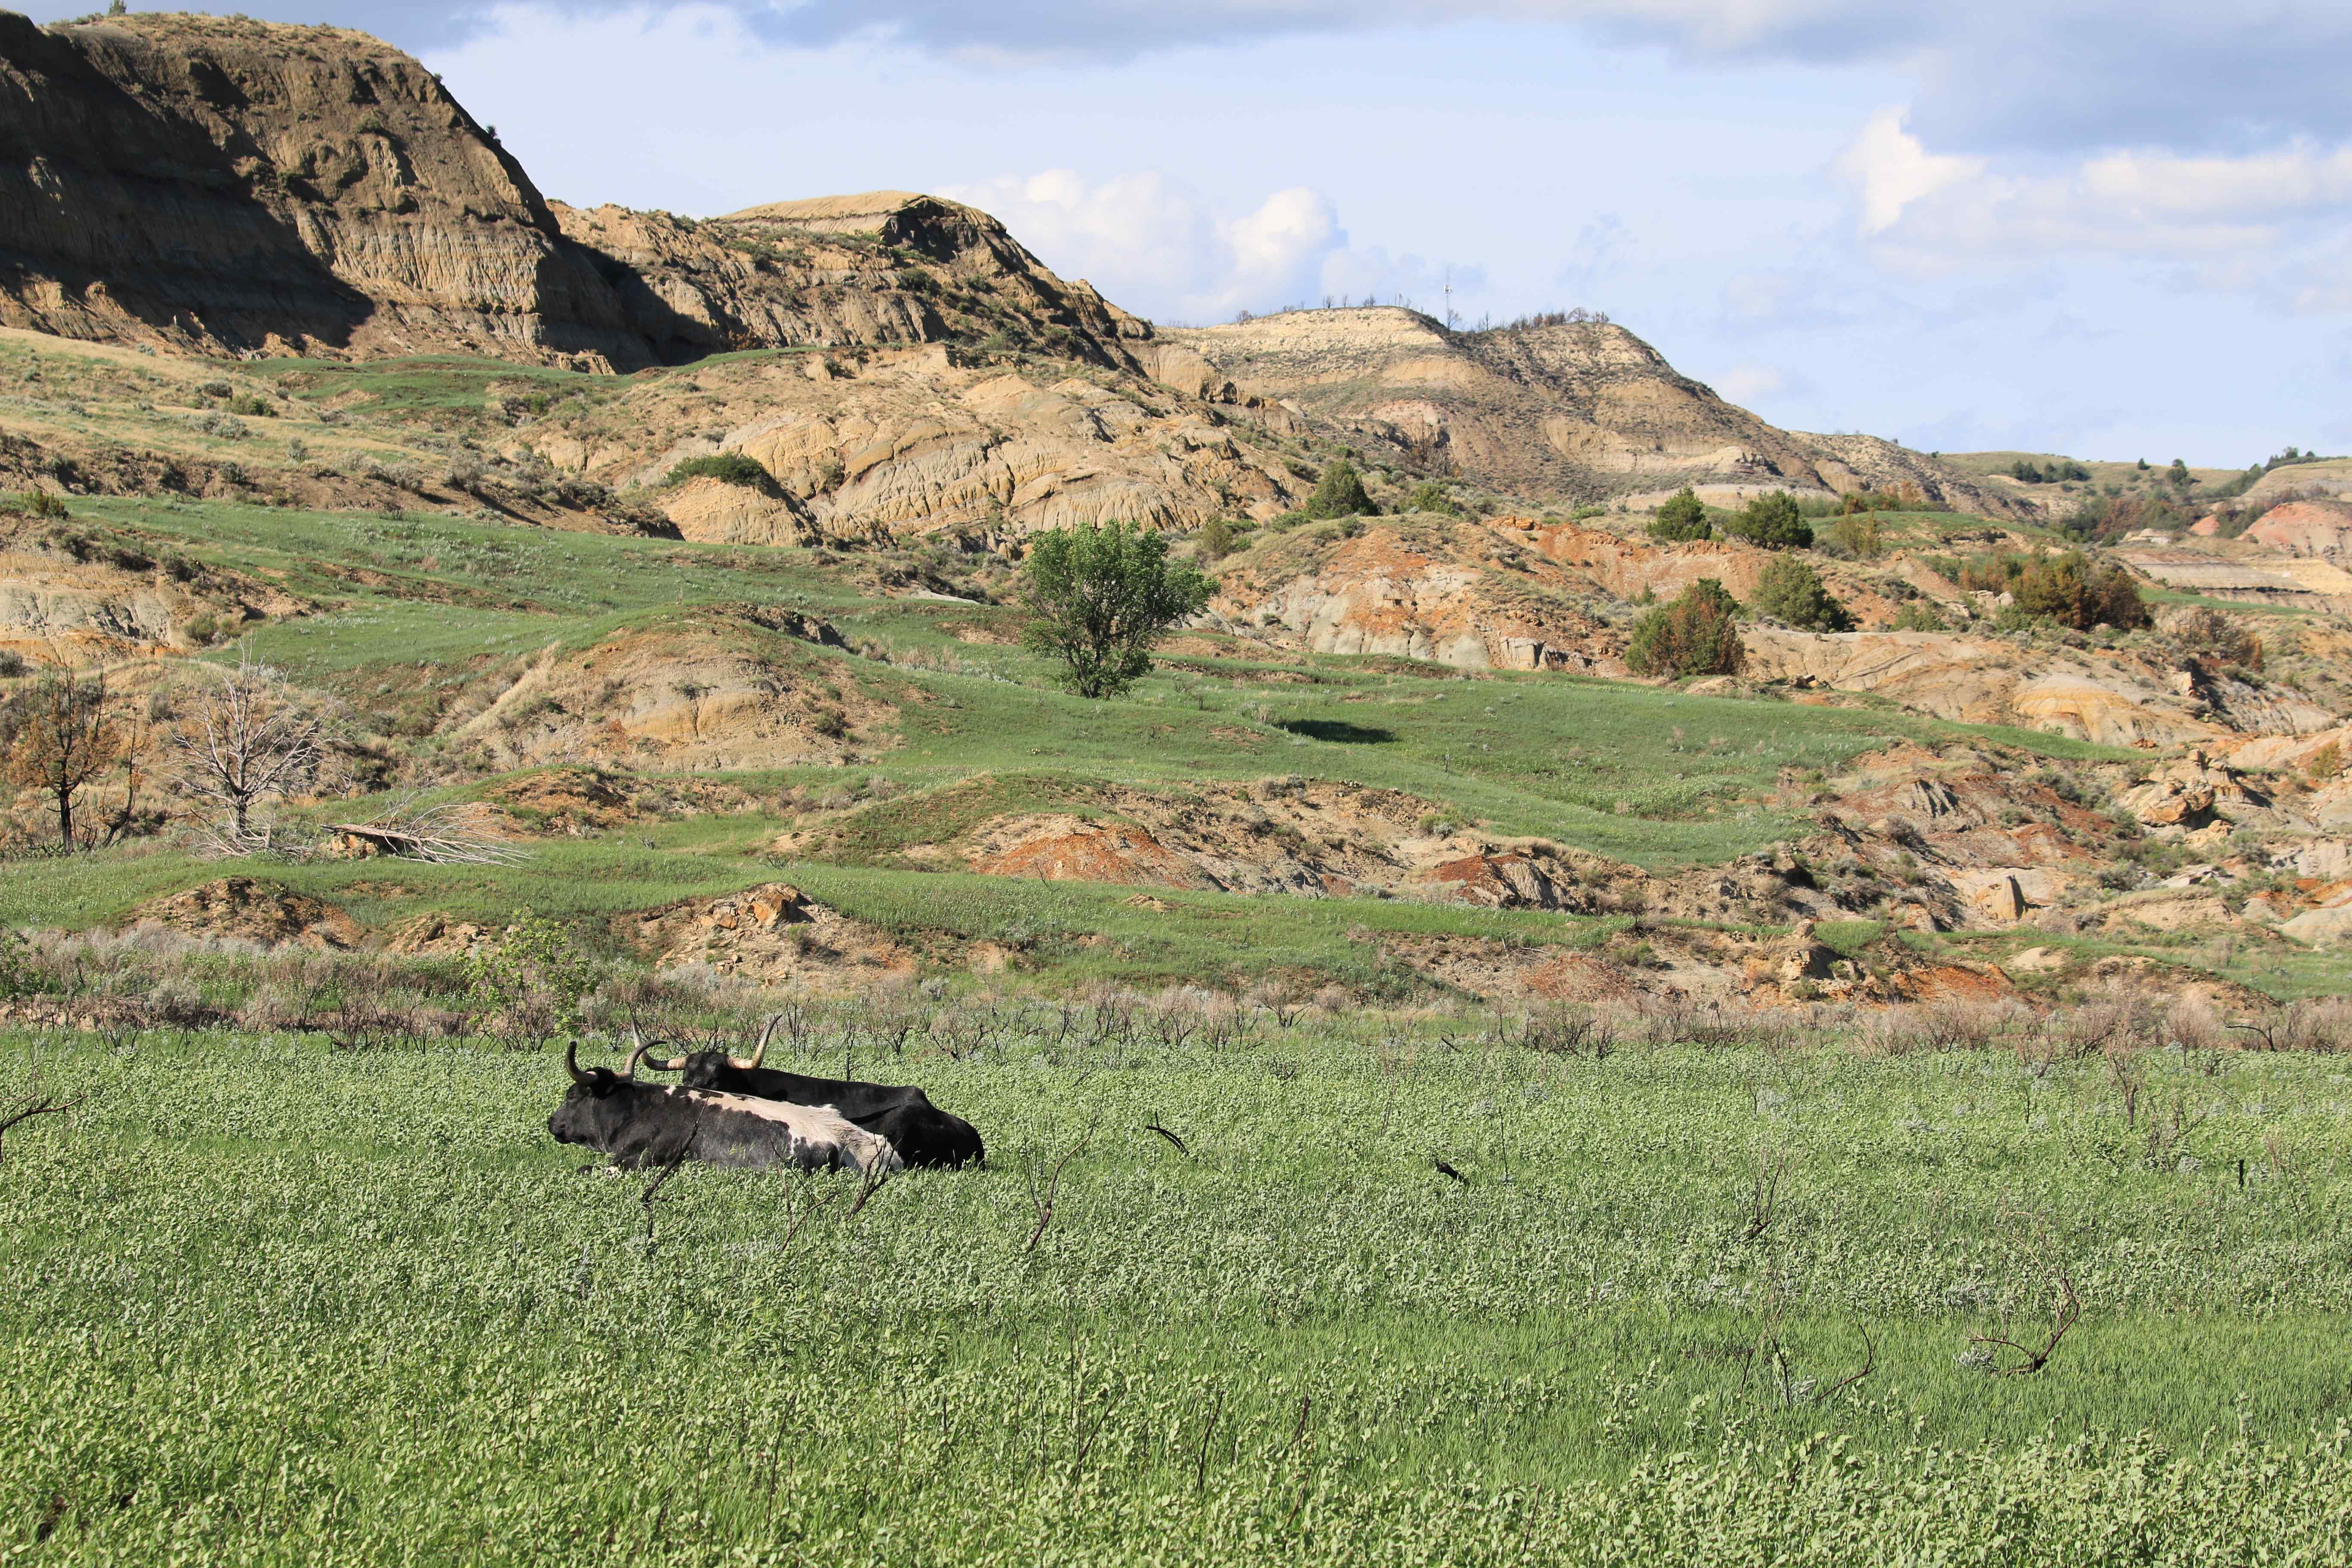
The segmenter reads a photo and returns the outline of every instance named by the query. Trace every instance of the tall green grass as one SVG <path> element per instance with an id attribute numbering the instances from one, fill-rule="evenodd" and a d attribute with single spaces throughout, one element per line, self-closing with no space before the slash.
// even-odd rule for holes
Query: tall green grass
<path id="1" fill-rule="evenodd" d="M 0 1379 L 12 1458 L 0 1470 L 0 1550 L 30 1562 L 1008 1563 L 2327 1562 L 2346 1549 L 2346 1103 L 2328 1059 L 2237 1057 L 2216 1074 L 2160 1056 L 2131 1122 L 2095 1060 L 2031 1076 L 2005 1054 L 1903 1057 L 1629 1047 L 1601 1061 L 1524 1053 L 1467 1033 L 1370 1019 L 1181 1045 L 1031 1012 L 956 1061 L 835 1014 L 787 1062 L 917 1082 L 983 1130 L 990 1169 L 901 1176 L 856 1213 L 850 1184 L 686 1167 L 646 1202 L 647 1178 L 581 1175 L 540 1124 L 564 1085 L 551 1058 L 438 1047 L 355 1056 L 257 1037 L 14 1037 L 0 1048 L 0 1079 L 95 1091 L 87 1109 L 9 1132 L 0 1182 L 10 1289 L 0 1294 Z M 2085 1309 L 2040 1374 L 1991 1375 L 1977 1335 L 2042 1342 L 2061 1272 Z M 2179 1100 L 2194 1129 L 2152 1158 L 2145 1112 Z"/>

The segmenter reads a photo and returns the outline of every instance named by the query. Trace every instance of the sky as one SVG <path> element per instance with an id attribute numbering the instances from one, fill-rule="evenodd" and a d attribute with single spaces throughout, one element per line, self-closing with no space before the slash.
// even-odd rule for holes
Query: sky
<path id="1" fill-rule="evenodd" d="M 713 216 L 769 200 L 882 188 L 929 191 L 986 207 L 1051 266 L 1158 322 L 1202 324 L 1326 299 L 1412 302 L 1468 326 L 1545 309 L 1598 309 L 1654 343 L 1681 370 L 1787 428 L 1877 433 L 1929 451 L 2008 448 L 2241 467 L 2288 446 L 2352 452 L 2352 14 L 2341 0 L 695 0 L 502 5 L 460 0 L 238 0 L 249 15 L 365 27 L 423 57 L 553 197 Z"/>

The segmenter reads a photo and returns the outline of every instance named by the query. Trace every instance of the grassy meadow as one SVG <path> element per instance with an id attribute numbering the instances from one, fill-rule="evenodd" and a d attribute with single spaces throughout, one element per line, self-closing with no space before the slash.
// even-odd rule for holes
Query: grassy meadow
<path id="1" fill-rule="evenodd" d="M 0 1074 L 92 1095 L 73 1116 L 22 1123 L 0 1144 L 0 1226 L 11 1239 L 0 1370 L 13 1457 L 0 1470 L 0 1558 L 9 1562 L 403 1563 L 2329 1563 L 2352 1552 L 2347 1085 L 2336 1057 L 2147 1049 L 2117 1058 L 2026 1034 L 1994 1049 L 1871 1055 L 1788 1033 L 1714 1048 L 1629 1035 L 1606 1054 L 1534 1049 L 1494 1019 L 1363 1015 L 1281 1027 L 1263 1014 L 1028 1002 L 957 1007 L 882 1028 L 868 1008 L 799 1012 L 781 1051 L 792 1067 L 920 1082 L 988 1137 L 989 1169 L 898 1176 L 859 1207 L 854 1182 L 686 1168 L 649 1195 L 647 1176 L 588 1173 L 542 1128 L 565 1080 L 551 1055 L 465 1045 L 334 1053 L 310 1037 L 152 1033 L 0 1037 Z M 2068 1318 L 2042 1371 L 2005 1376 Z"/>

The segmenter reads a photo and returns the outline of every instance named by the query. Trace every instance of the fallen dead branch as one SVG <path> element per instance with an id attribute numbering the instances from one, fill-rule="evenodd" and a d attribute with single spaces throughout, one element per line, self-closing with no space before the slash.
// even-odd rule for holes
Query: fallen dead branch
<path id="1" fill-rule="evenodd" d="M 517 865 L 531 858 L 529 849 L 467 826 L 459 808 L 449 806 L 422 808 L 405 803 L 365 823 L 331 825 L 328 830 L 352 844 L 383 855 L 420 860 L 433 864 Z"/>

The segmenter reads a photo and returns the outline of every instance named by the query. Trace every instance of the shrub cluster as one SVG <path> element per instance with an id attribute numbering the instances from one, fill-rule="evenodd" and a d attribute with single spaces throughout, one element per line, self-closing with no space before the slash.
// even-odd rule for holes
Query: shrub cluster
<path id="1" fill-rule="evenodd" d="M 1852 631 L 1853 619 L 1843 605 L 1830 594 L 1814 569 L 1797 557 L 1783 554 L 1767 563 L 1748 605 L 1753 611 L 1799 629 L 1824 632 Z"/>
<path id="2" fill-rule="evenodd" d="M 1795 499 L 1785 491 L 1774 491 L 1756 498 L 1724 525 L 1727 535 L 1772 551 L 1810 547 L 1813 542 L 1813 531 L 1804 520 Z"/>
<path id="3" fill-rule="evenodd" d="M 687 459 L 674 466 L 667 477 L 665 484 L 677 485 L 698 478 L 708 478 L 742 488 L 771 492 L 774 488 L 774 481 L 767 469 L 756 460 L 740 452 L 723 452 Z"/>
<path id="4" fill-rule="evenodd" d="M 1666 542 L 1706 541 L 1713 536 L 1713 530 L 1705 507 L 1691 488 L 1687 486 L 1661 506 L 1647 531 L 1653 539 Z"/>
<path id="5" fill-rule="evenodd" d="M 1646 612 L 1636 624 L 1625 655 L 1626 664 L 1637 674 L 1675 679 L 1691 676 L 1737 673 L 1744 665 L 1745 651 L 1735 624 L 1739 606 L 1717 580 L 1703 578 L 1674 601 Z"/>
<path id="6" fill-rule="evenodd" d="M 1358 471 L 1349 460 L 1340 457 L 1326 468 L 1303 510 L 1306 517 L 1316 520 L 1379 515 L 1379 510 L 1367 492 Z"/>

